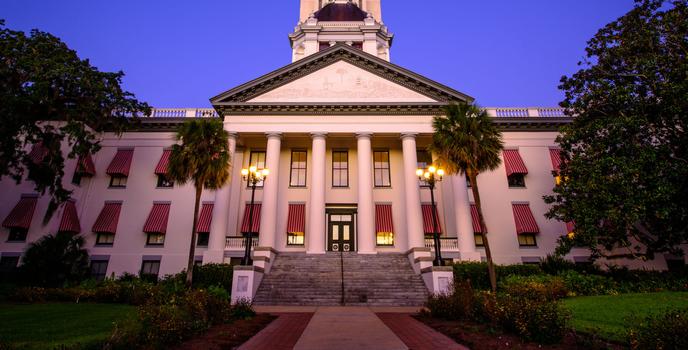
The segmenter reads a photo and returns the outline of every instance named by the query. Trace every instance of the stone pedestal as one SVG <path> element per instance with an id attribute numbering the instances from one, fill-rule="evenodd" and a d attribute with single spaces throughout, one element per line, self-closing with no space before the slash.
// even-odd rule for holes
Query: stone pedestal
<path id="1" fill-rule="evenodd" d="M 431 294 L 447 294 L 451 292 L 453 281 L 453 268 L 450 266 L 431 266 L 423 269 L 422 274 L 423 280 Z"/>
<path id="2" fill-rule="evenodd" d="M 264 275 L 263 269 L 255 266 L 234 266 L 231 296 L 232 304 L 242 300 L 250 301 L 254 299 L 256 293 Z"/>

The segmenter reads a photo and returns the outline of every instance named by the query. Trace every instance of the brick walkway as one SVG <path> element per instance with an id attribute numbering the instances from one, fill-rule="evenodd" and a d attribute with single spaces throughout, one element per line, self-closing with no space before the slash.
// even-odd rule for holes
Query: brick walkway
<path id="1" fill-rule="evenodd" d="M 410 350 L 428 350 L 432 349 L 455 350 L 470 350 L 466 347 L 458 344 L 453 340 L 418 321 L 408 314 L 388 313 L 378 313 L 377 315 L 383 322 L 389 328 L 408 346 Z"/>
<path id="2" fill-rule="evenodd" d="M 275 314 L 278 318 L 240 347 L 239 350 L 291 350 L 299 339 L 313 315 L 313 313 L 285 313 L 283 314 Z"/>

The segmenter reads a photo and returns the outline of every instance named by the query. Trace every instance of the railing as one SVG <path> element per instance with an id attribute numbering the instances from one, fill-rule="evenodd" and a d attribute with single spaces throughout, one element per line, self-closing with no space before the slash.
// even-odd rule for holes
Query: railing
<path id="1" fill-rule="evenodd" d="M 244 250 L 245 248 L 245 244 L 246 240 L 244 237 L 238 236 L 235 236 L 231 237 L 226 237 L 225 251 L 226 250 Z M 252 242 L 252 247 L 256 247 L 258 243 L 258 239 L 257 237 L 253 237 Z"/>
<path id="2" fill-rule="evenodd" d="M 457 251 L 459 250 L 458 245 L 458 238 L 440 238 L 440 246 L 442 251 Z M 434 250 L 434 242 L 432 238 L 426 238 L 425 241 L 425 246 L 426 248 L 430 248 Z"/>
<path id="3" fill-rule="evenodd" d="M 566 117 L 565 111 L 563 108 L 555 107 L 532 107 L 530 108 L 485 108 L 485 110 L 489 116 L 499 118 L 535 118 L 539 117 L 546 118 L 555 118 Z"/>
<path id="4" fill-rule="evenodd" d="M 214 109 L 210 108 L 157 108 L 153 109 L 150 117 L 156 118 L 197 118 L 218 117 L 217 113 Z"/>

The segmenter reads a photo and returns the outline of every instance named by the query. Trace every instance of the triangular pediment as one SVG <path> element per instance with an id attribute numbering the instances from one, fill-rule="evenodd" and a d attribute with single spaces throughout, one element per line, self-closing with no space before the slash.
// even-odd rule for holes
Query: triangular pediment
<path id="1" fill-rule="evenodd" d="M 252 81 L 225 92 L 211 99 L 213 106 L 219 110 L 238 107 L 245 108 L 255 105 L 275 105 L 282 104 L 306 106 L 344 104 L 348 105 L 389 104 L 439 104 L 451 102 L 472 102 L 473 98 L 469 96 L 391 63 L 344 44 L 338 44 L 328 49 L 307 57 Z"/>

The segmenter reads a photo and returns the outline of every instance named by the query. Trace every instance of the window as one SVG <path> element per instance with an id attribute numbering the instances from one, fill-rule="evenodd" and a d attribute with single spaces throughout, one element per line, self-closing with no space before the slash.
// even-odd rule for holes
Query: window
<path id="1" fill-rule="evenodd" d="M 330 43 L 328 42 L 319 42 L 319 51 L 322 51 L 330 47 Z"/>
<path id="2" fill-rule="evenodd" d="M 509 176 L 508 177 L 508 183 L 510 188 L 525 188 L 525 176 L 526 175 L 522 174 L 515 173 Z"/>
<path id="3" fill-rule="evenodd" d="M 293 150 L 291 156 L 290 187 L 306 187 L 307 161 L 307 152 L 302 150 Z"/>
<path id="4" fill-rule="evenodd" d="M 375 187 L 391 187 L 390 170 L 389 155 L 389 151 L 385 150 L 386 151 L 374 151 L 374 183 Z"/>
<path id="5" fill-rule="evenodd" d="M 121 175 L 111 175 L 110 185 L 108 185 L 112 188 L 125 188 L 127 183 L 127 176 Z"/>
<path id="6" fill-rule="evenodd" d="M 258 169 L 264 169 L 265 167 L 265 163 L 266 155 L 265 151 L 251 151 L 250 156 L 249 162 L 249 166 L 254 166 Z M 264 186 L 262 181 L 257 183 L 256 187 L 260 187 Z"/>
<path id="7" fill-rule="evenodd" d="M 158 188 L 171 188 L 175 185 L 174 184 L 171 180 L 168 179 L 167 175 L 162 174 L 158 174 L 157 185 Z"/>
<path id="8" fill-rule="evenodd" d="M 377 246 L 393 246 L 394 244 L 394 233 L 392 232 L 377 232 L 376 237 L 376 242 Z"/>
<path id="9" fill-rule="evenodd" d="M 114 241 L 114 234 L 108 233 L 97 233 L 96 245 L 109 245 L 109 246 L 113 245 Z"/>
<path id="10" fill-rule="evenodd" d="M 75 171 L 72 178 L 71 183 L 78 186 L 81 184 L 82 176 L 83 175 L 79 172 L 75 170 Z"/>
<path id="11" fill-rule="evenodd" d="M 209 233 L 207 232 L 199 232 L 197 236 L 197 246 L 206 247 L 209 245 Z"/>
<path id="12" fill-rule="evenodd" d="M 15 242 L 25 241 L 27 236 L 28 230 L 23 228 L 13 227 L 14 228 L 10 228 L 9 236 L 8 237 L 8 241 L 17 241 Z"/>
<path id="13" fill-rule="evenodd" d="M 164 244 L 165 236 L 164 234 L 156 233 L 148 233 L 147 235 L 147 239 L 146 244 L 149 245 L 162 245 Z"/>
<path id="14" fill-rule="evenodd" d="M 482 234 L 483 233 L 474 233 L 474 238 L 475 246 L 478 247 L 484 247 L 484 238 Z"/>
<path id="15" fill-rule="evenodd" d="M 14 271 L 17 267 L 19 262 L 19 256 L 4 256 L 0 257 L 0 273 L 5 273 Z"/>
<path id="16" fill-rule="evenodd" d="M 348 150 L 341 150 L 339 151 L 333 151 L 332 172 L 332 187 L 349 187 L 348 160 Z"/>
<path id="17" fill-rule="evenodd" d="M 287 245 L 296 245 L 301 246 L 305 244 L 305 236 L 303 232 L 290 232 L 286 235 L 288 236 Z"/>
<path id="18" fill-rule="evenodd" d="M 537 246 L 535 235 L 536 234 L 519 234 L 518 237 L 519 245 L 523 247 L 530 247 Z"/>
<path id="19" fill-rule="evenodd" d="M 98 281 L 101 281 L 105 279 L 108 265 L 108 260 L 92 260 L 91 262 L 90 273 L 91 277 Z"/>
<path id="20" fill-rule="evenodd" d="M 160 265 L 160 260 L 143 260 L 140 275 L 141 278 L 148 281 L 157 282 Z"/>
<path id="21" fill-rule="evenodd" d="M 432 164 L 432 158 L 429 152 L 428 152 L 424 150 L 417 150 L 417 168 L 421 169 L 425 169 L 430 165 Z M 419 186 L 423 187 L 427 187 L 429 186 L 426 180 L 424 179 L 419 179 Z"/>

